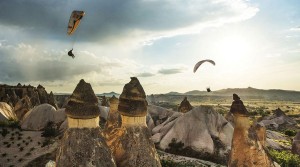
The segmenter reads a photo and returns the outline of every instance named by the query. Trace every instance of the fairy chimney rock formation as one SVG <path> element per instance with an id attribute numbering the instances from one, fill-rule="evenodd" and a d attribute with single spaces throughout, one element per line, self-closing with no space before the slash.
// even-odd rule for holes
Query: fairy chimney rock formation
<path id="1" fill-rule="evenodd" d="M 100 126 L 99 125 L 99 120 L 100 110 L 98 107 L 98 100 L 94 93 L 94 92 L 90 84 L 85 82 L 83 79 L 81 79 L 70 98 L 65 110 L 68 120 L 68 124 L 69 128 L 83 128 L 87 127 L 91 128 Z"/>
<path id="2" fill-rule="evenodd" d="M 121 116 L 118 110 L 119 99 L 117 98 L 113 95 L 109 100 L 110 109 L 109 112 L 105 129 L 105 133 L 110 136 L 111 132 L 116 128 L 120 128 L 121 126 Z"/>
<path id="3" fill-rule="evenodd" d="M 293 139 L 292 149 L 292 153 L 297 154 L 300 156 L 300 131 L 298 131 L 296 135 Z"/>
<path id="4" fill-rule="evenodd" d="M 184 113 L 185 113 L 193 109 L 192 105 L 190 103 L 187 99 L 187 97 L 185 97 L 182 102 L 181 101 L 179 108 L 178 106 L 178 111 Z"/>
<path id="5" fill-rule="evenodd" d="M 118 167 L 159 167 L 161 166 L 159 158 L 154 145 L 151 139 L 151 133 L 147 127 L 146 122 L 147 109 L 147 105 L 146 96 L 144 90 L 139 81 L 136 77 L 131 77 L 131 81 L 124 86 L 123 91 L 119 99 L 118 110 L 121 115 L 122 121 L 122 126 L 115 132 L 114 137 L 107 141 L 112 151 L 116 161 Z"/>
<path id="6" fill-rule="evenodd" d="M 65 111 L 67 115 L 68 119 L 68 124 L 69 128 L 65 132 L 56 156 L 56 166 L 82 166 L 105 167 L 116 167 L 116 165 L 110 150 L 106 143 L 104 138 L 101 134 L 101 130 L 99 126 L 99 120 L 100 110 L 98 107 L 98 101 L 90 84 L 85 82 L 82 78 L 78 84 L 70 98 Z"/>
<path id="7" fill-rule="evenodd" d="M 230 111 L 234 117 L 234 122 L 235 126 L 232 140 L 231 151 L 229 160 L 228 167 L 247 166 L 258 166 L 273 167 L 274 164 L 269 156 L 265 150 L 265 129 L 262 127 L 255 127 L 250 125 L 250 121 L 248 117 L 248 112 L 243 103 L 237 94 L 233 94 L 233 100 Z"/>

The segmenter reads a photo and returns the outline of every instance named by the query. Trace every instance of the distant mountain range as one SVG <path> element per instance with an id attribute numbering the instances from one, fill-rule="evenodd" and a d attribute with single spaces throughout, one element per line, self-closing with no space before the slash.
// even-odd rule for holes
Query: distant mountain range
<path id="1" fill-rule="evenodd" d="M 112 97 L 114 94 L 117 98 L 118 97 L 121 95 L 115 92 L 110 92 L 108 93 L 96 94 L 97 96 L 101 96 Z"/>
<path id="2" fill-rule="evenodd" d="M 234 93 L 238 94 L 240 97 L 244 97 L 248 99 L 255 99 L 276 100 L 296 101 L 300 101 L 300 91 L 283 90 L 277 89 L 268 89 L 270 90 L 258 89 L 250 87 L 246 88 L 228 88 L 210 92 L 204 91 L 195 90 L 189 91 L 185 93 L 174 92 L 170 92 L 163 95 L 180 96 L 230 96 Z"/>

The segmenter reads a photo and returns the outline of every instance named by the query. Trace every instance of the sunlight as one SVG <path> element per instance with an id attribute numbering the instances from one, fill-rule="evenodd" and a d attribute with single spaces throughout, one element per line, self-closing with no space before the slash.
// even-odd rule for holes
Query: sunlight
<path id="1" fill-rule="evenodd" d="M 229 36 L 231 37 L 226 37 L 220 40 L 220 42 L 218 42 L 218 53 L 223 60 L 224 61 L 245 61 L 249 58 L 251 51 L 250 43 L 244 38 L 236 36 Z"/>

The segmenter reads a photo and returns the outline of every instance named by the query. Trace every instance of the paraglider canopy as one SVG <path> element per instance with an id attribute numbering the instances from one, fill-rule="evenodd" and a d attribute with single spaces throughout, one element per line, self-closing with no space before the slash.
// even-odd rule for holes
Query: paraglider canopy
<path id="1" fill-rule="evenodd" d="M 195 73 L 197 70 L 203 63 L 208 62 L 214 65 L 215 65 L 215 62 L 213 60 L 207 59 L 206 60 L 202 60 L 195 64 L 193 71 Z"/>
<path id="2" fill-rule="evenodd" d="M 78 11 L 74 10 L 71 15 L 69 20 L 67 32 L 68 35 L 72 35 L 76 30 L 79 25 L 81 20 L 85 14 L 85 12 L 83 11 Z"/>

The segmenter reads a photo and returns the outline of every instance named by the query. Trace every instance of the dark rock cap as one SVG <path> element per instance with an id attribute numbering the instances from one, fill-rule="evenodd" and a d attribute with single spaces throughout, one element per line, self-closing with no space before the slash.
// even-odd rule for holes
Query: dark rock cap
<path id="1" fill-rule="evenodd" d="M 230 110 L 231 113 L 235 114 L 239 114 L 248 116 L 249 114 L 242 101 L 241 99 L 240 101 L 240 97 L 236 94 L 233 94 L 233 98 L 234 102 L 233 100 Z"/>
<path id="2" fill-rule="evenodd" d="M 146 96 L 142 86 L 141 85 L 139 81 L 136 77 L 131 77 L 131 81 L 124 86 L 123 91 L 120 96 L 119 99 L 118 112 L 119 110 L 120 114 L 127 116 L 131 116 L 136 117 L 146 116 L 147 112 L 147 106 L 148 104 L 146 100 Z"/>
<path id="3" fill-rule="evenodd" d="M 100 115 L 100 110 L 98 106 L 98 100 L 90 84 L 85 82 L 83 79 L 81 79 L 70 98 L 65 111 L 68 116 L 72 118 L 79 119 L 89 119 L 97 117 Z"/>
<path id="4" fill-rule="evenodd" d="M 181 101 L 179 108 L 178 106 L 178 111 L 181 112 L 183 112 L 184 113 L 189 111 L 193 109 L 192 105 L 190 103 L 187 99 L 187 97 L 185 97 L 182 102 Z"/>

